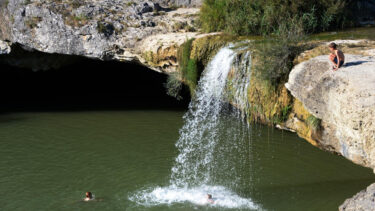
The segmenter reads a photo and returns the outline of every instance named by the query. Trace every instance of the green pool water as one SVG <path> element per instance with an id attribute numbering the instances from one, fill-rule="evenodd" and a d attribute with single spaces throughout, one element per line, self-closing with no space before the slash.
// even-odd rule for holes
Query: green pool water
<path id="1" fill-rule="evenodd" d="M 161 210 L 245 210 L 205 206 L 200 206 L 188 203 L 148 206 L 141 205 L 128 199 L 140 190 L 168 185 L 173 164 L 178 152 L 174 145 L 179 136 L 179 130 L 182 126 L 184 111 L 158 110 L 131 110 L 127 111 L 26 112 L 4 113 L 0 114 L 0 210 Z M 341 157 L 325 152 L 313 147 L 292 133 L 284 132 L 267 127 L 255 125 L 251 127 L 251 137 L 241 146 L 245 147 L 243 155 L 231 155 L 246 160 L 245 165 L 239 167 L 243 173 L 237 189 L 238 194 L 253 201 L 265 210 L 336 210 L 342 202 L 375 181 L 372 171 L 355 165 Z M 98 200 L 90 202 L 81 202 L 85 191 L 92 191 Z"/>

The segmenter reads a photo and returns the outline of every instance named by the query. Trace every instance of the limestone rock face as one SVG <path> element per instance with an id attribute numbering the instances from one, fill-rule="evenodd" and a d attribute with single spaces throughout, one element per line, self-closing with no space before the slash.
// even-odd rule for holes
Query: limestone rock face
<path id="1" fill-rule="evenodd" d="M 360 192 L 353 197 L 351 198 L 346 200 L 339 208 L 340 211 L 367 211 L 374 210 L 375 206 L 375 183 L 367 187 L 367 189 Z"/>
<path id="2" fill-rule="evenodd" d="M 355 163 L 375 169 L 375 58 L 370 56 L 346 55 L 346 65 L 337 71 L 333 71 L 327 56 L 319 56 L 297 65 L 292 71 L 289 76 L 289 80 L 286 86 L 293 96 L 302 102 L 305 108 L 316 117 L 322 120 L 320 137 L 317 138 L 318 144 L 321 148 L 336 152 L 344 156 Z"/>
<path id="3" fill-rule="evenodd" d="M 11 48 L 9 44 L 10 43 L 5 42 L 0 40 L 0 55 L 5 54 L 9 54 L 11 52 Z"/>
<path id="4" fill-rule="evenodd" d="M 7 40 L 13 43 L 19 44 L 31 49 L 46 53 L 53 53 L 69 55 L 76 55 L 100 59 L 112 59 L 143 62 L 147 60 L 142 58 L 146 50 L 144 46 L 148 46 L 146 38 L 157 35 L 172 34 L 180 35 L 189 32 L 189 37 L 193 37 L 198 34 L 195 30 L 195 19 L 199 10 L 196 6 L 201 5 L 201 0 L 93 0 L 9 0 L 5 1 L 0 0 L 0 40 Z M 173 35 L 169 42 L 157 43 L 154 47 L 166 48 L 166 46 L 175 46 L 179 44 L 173 41 Z M 163 64 L 163 67 L 152 67 L 160 71 L 168 70 L 169 64 Z"/>

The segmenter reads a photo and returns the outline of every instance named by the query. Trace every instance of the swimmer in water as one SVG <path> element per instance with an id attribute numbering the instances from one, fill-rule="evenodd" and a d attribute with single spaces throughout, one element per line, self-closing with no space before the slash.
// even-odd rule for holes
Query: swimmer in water
<path id="1" fill-rule="evenodd" d="M 85 196 L 84 201 L 89 201 L 93 199 L 93 196 L 91 192 L 86 192 Z"/>
<path id="2" fill-rule="evenodd" d="M 207 194 L 206 199 L 207 197 L 207 202 L 211 204 L 214 204 L 215 202 L 213 199 L 211 194 Z"/>

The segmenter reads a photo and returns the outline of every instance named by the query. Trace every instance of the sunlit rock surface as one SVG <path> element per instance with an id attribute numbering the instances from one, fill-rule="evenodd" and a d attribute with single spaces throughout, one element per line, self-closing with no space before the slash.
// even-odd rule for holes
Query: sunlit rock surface
<path id="1" fill-rule="evenodd" d="M 346 200 L 339 208 L 340 211 L 367 211 L 374 210 L 375 206 L 375 184 L 371 184 L 367 189 L 360 192 L 353 197 L 349 199 Z"/>
<path id="2" fill-rule="evenodd" d="M 9 43 L 5 42 L 0 40 L 0 55 L 3 54 L 9 54 L 11 52 L 11 48 Z"/>
<path id="3" fill-rule="evenodd" d="M 147 59 L 143 58 L 149 47 L 165 49 L 170 46 L 175 52 L 177 47 L 188 38 L 192 38 L 197 35 L 195 21 L 199 9 L 194 7 L 201 5 L 201 0 L 188 1 L 184 0 L 155 0 L 151 1 L 141 0 L 137 1 L 125 0 L 97 0 L 93 1 L 83 0 L 11 0 L 7 1 L 0 1 L 0 40 L 7 40 L 41 52 L 84 56 L 99 59 L 111 59 L 140 62 L 158 71 L 167 71 L 169 67 L 174 66 L 176 52 L 168 57 L 172 59 L 160 63 L 161 66 L 147 64 Z M 162 43 L 155 43 L 146 38 L 157 35 L 161 36 L 168 33 L 168 39 Z M 178 36 L 186 39 L 173 39 Z M 183 36 L 188 33 L 188 36 Z"/>
<path id="4" fill-rule="evenodd" d="M 320 137 L 316 137 L 317 144 L 322 148 L 339 153 L 355 163 L 368 167 L 375 168 L 375 76 L 375 58 L 370 56 L 346 55 L 346 62 L 345 66 L 337 71 L 332 71 L 332 65 L 328 60 L 328 56 L 319 56 L 295 66 L 290 74 L 288 82 L 286 86 L 293 96 L 302 102 L 305 108 L 313 115 L 322 120 Z"/>

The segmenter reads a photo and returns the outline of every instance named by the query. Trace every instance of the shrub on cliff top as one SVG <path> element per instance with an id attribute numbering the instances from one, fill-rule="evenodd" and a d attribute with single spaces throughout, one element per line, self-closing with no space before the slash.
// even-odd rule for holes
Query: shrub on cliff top
<path id="1" fill-rule="evenodd" d="M 238 35 L 258 35 L 271 34 L 277 31 L 280 24 L 292 24 L 290 20 L 298 19 L 303 21 L 303 28 L 305 32 L 311 33 L 344 26 L 349 21 L 345 14 L 345 3 L 349 0 L 296 0 L 292 1 L 286 0 L 204 0 L 200 15 L 200 19 L 203 30 L 208 32 L 217 31 L 224 31 Z"/>
<path id="2" fill-rule="evenodd" d="M 306 38 L 303 29 L 303 24 L 302 20 L 292 19 L 291 24 L 287 23 L 280 25 L 275 32 L 278 36 L 266 36 L 266 39 L 255 41 L 251 43 L 251 47 L 254 51 L 254 72 L 257 77 L 265 81 L 274 88 L 286 81 L 289 73 L 293 66 L 293 62 L 296 57 L 297 56 L 306 49 L 306 45 L 300 43 Z"/>

